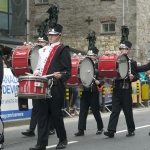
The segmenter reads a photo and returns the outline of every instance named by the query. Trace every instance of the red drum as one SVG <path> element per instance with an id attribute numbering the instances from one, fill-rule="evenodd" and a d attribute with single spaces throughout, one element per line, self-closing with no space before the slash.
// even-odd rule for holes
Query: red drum
<path id="1" fill-rule="evenodd" d="M 99 59 L 98 66 L 98 71 L 101 78 L 109 78 L 122 79 L 126 78 L 128 74 L 129 68 L 128 60 L 129 60 L 128 56 L 124 54 L 119 55 L 115 54 L 104 54 L 106 55 L 102 55 Z"/>
<path id="2" fill-rule="evenodd" d="M 43 77 L 35 76 L 20 76 L 18 79 L 19 84 L 18 89 L 18 97 L 32 99 L 44 99 L 46 98 L 48 94 L 47 95 L 48 91 L 48 79 Z"/>
<path id="3" fill-rule="evenodd" d="M 38 62 L 38 55 L 39 57 L 38 50 L 42 47 L 38 45 L 34 46 L 30 45 L 25 46 L 25 45 L 23 46 L 19 46 L 14 49 L 12 54 L 11 63 L 11 70 L 14 76 L 17 77 L 21 76 L 26 75 L 25 72 L 30 73 L 32 74 L 34 70 L 35 69 Z"/>
<path id="4" fill-rule="evenodd" d="M 86 87 L 90 87 L 92 83 L 94 74 L 95 72 L 94 68 L 94 64 L 92 60 L 89 58 L 87 57 L 83 59 L 82 60 L 77 58 L 73 58 L 71 59 L 72 63 L 72 75 L 65 83 L 66 86 L 73 87 L 78 87 L 82 86 Z"/>

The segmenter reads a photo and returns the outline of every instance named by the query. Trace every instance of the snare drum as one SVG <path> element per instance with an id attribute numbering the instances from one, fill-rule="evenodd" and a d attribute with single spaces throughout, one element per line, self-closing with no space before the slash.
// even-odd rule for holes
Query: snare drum
<path id="1" fill-rule="evenodd" d="M 20 76 L 18 79 L 18 81 L 19 83 L 17 96 L 22 98 L 35 99 L 45 99 L 47 97 L 48 93 L 48 79 L 43 77 L 35 76 Z"/>
<path id="2" fill-rule="evenodd" d="M 12 54 L 11 63 L 11 70 L 14 76 L 17 77 L 21 76 L 26 75 L 25 72 L 30 73 L 32 74 L 35 69 L 38 62 L 38 57 L 39 55 L 38 50 L 42 47 L 38 45 L 32 46 L 34 45 L 29 45 L 25 46 L 25 45 L 23 46 L 19 46 L 14 49 Z"/>
<path id="3" fill-rule="evenodd" d="M 89 58 L 87 57 L 83 59 L 82 60 L 78 58 L 73 58 L 71 59 L 72 65 L 72 75 L 65 83 L 66 86 L 71 87 L 78 87 L 82 86 L 86 87 L 90 87 L 92 83 L 94 74 L 95 72 L 94 68 L 94 64 L 92 60 Z"/>
<path id="4" fill-rule="evenodd" d="M 119 55 L 115 54 L 104 54 L 106 55 L 102 55 L 99 59 L 98 66 L 98 71 L 101 78 L 107 78 L 122 79 L 126 78 L 128 74 L 129 68 L 128 60 L 129 60 L 128 56 L 124 54 Z"/>

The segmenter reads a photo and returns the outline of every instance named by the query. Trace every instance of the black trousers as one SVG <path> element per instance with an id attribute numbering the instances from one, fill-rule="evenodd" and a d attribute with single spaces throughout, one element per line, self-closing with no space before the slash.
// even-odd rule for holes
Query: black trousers
<path id="1" fill-rule="evenodd" d="M 131 97 L 132 92 L 132 88 L 130 86 L 129 89 L 115 89 L 113 90 L 112 103 L 112 112 L 110 116 L 108 127 L 108 131 L 112 131 L 116 132 L 117 125 L 119 117 L 119 116 L 121 109 L 123 110 L 125 117 L 128 131 L 131 132 L 133 132 L 135 130 L 135 126 L 133 117 L 132 106 L 132 95 Z"/>
<path id="2" fill-rule="evenodd" d="M 0 144 L 3 144 L 4 142 L 4 131 L 0 140 Z M 2 121 L 2 124 L 3 122 L 0 116 L 0 120 Z M 4 129 L 4 125 L 3 124 L 3 129 Z"/>
<path id="3" fill-rule="evenodd" d="M 38 127 L 38 136 L 37 145 L 43 145 L 47 146 L 48 144 L 48 138 L 50 126 L 49 127 L 50 121 L 49 117 L 50 118 L 51 116 L 56 130 L 57 136 L 58 137 L 60 142 L 68 139 L 67 138 L 67 137 L 65 128 L 63 118 L 62 110 L 64 102 L 64 90 L 62 91 L 61 87 L 57 86 L 52 86 L 51 90 L 52 98 L 51 98 L 44 100 L 39 100 L 39 110 Z"/>
<path id="4" fill-rule="evenodd" d="M 77 88 L 72 88 L 72 96 L 73 94 L 72 98 L 71 107 L 73 107 L 75 103 L 76 99 L 77 101 L 78 92 Z"/>
<path id="5" fill-rule="evenodd" d="M 78 129 L 81 130 L 86 130 L 86 123 L 89 107 L 90 106 L 92 110 L 92 112 L 94 116 L 97 123 L 97 129 L 99 129 L 99 130 L 103 128 L 103 122 L 100 114 L 99 107 L 99 92 L 97 91 L 89 92 L 91 91 L 83 91 L 82 94 L 80 101 L 80 112 L 79 116 Z"/>
<path id="6" fill-rule="evenodd" d="M 1 106 L 2 93 L 2 88 L 0 86 L 0 115 L 1 115 Z M 2 137 L 0 140 L 0 144 L 3 144 L 4 142 L 4 131 Z M 2 124 L 3 122 L 1 118 L 1 116 L 0 116 L 0 120 L 2 121 Z M 3 125 L 3 129 L 4 129 L 4 125 Z M 2 129 L 2 128 L 1 127 L 1 129 Z"/>
<path id="7" fill-rule="evenodd" d="M 31 115 L 30 126 L 29 128 L 34 131 L 36 127 L 38 119 L 38 110 L 39 104 L 39 100 L 35 99 L 32 99 L 32 106 L 33 106 Z"/>
<path id="8" fill-rule="evenodd" d="M 33 106 L 31 115 L 30 126 L 29 128 L 33 131 L 35 130 L 37 123 L 38 119 L 39 105 L 39 100 L 35 99 L 32 99 L 32 104 Z M 50 129 L 53 130 L 54 130 L 54 125 L 51 117 L 49 118 L 50 120 Z"/>

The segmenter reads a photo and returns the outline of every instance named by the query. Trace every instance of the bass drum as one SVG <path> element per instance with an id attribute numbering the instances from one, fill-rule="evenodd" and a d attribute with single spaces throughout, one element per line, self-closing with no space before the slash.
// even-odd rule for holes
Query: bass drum
<path id="1" fill-rule="evenodd" d="M 28 46 L 23 45 L 25 46 L 17 46 L 13 51 L 11 59 L 11 70 L 14 76 L 17 77 L 27 75 L 24 73 L 28 72 L 26 73 L 30 73 L 32 74 L 36 67 L 37 66 L 39 53 L 38 52 L 39 49 L 43 47 L 38 45 L 32 46 L 34 45 L 26 45 Z"/>
<path id="2" fill-rule="evenodd" d="M 116 54 L 104 54 L 106 55 L 102 55 L 99 59 L 98 66 L 98 71 L 101 78 L 107 78 L 122 79 L 126 78 L 128 74 L 129 69 L 129 65 L 128 61 L 129 59 L 127 55 L 125 54 L 118 55 Z"/>
<path id="3" fill-rule="evenodd" d="M 66 86 L 71 87 L 90 87 L 92 83 L 94 74 L 95 72 L 94 68 L 94 64 L 92 60 L 89 58 L 87 57 L 83 59 L 82 60 L 77 58 L 73 58 L 71 59 L 72 65 L 72 75 L 65 83 Z"/>

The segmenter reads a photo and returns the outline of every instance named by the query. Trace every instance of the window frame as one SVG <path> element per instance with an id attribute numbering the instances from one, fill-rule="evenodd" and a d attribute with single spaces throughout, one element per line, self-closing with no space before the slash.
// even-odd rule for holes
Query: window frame
<path id="1" fill-rule="evenodd" d="M 35 5 L 42 5 L 49 4 L 49 0 L 46 1 L 48 2 L 43 2 L 44 1 L 42 0 L 42 2 L 39 2 L 38 0 L 33 1 L 35 2 Z"/>
<path id="2" fill-rule="evenodd" d="M 103 1 L 116 1 L 114 0 L 100 0 Z"/>
<path id="3" fill-rule="evenodd" d="M 2 35 L 2 31 L 6 32 L 6 30 L 8 31 L 7 37 L 8 35 L 9 37 L 10 27 L 10 16 L 12 16 L 12 11 L 10 11 L 11 7 L 10 9 L 10 2 L 12 1 L 8 0 L 7 1 L 7 6 L 8 4 L 7 9 L 8 7 L 8 12 L 2 11 L 0 11 L 0 13 L 5 14 L 8 16 L 7 19 L 7 29 L 5 29 L 4 29 L 0 27 L 0 33 L 1 31 L 0 36 L 5 36 L 7 35 Z"/>
<path id="4" fill-rule="evenodd" d="M 101 28 L 100 33 L 103 34 L 115 34 L 116 32 L 116 22 L 114 21 L 107 21 L 105 22 L 101 22 Z M 108 24 L 108 32 L 104 32 L 103 29 L 103 25 L 106 25 L 104 24 Z M 111 31 L 109 30 L 110 26 L 110 24 L 114 24 L 115 26 L 115 31 Z"/>

